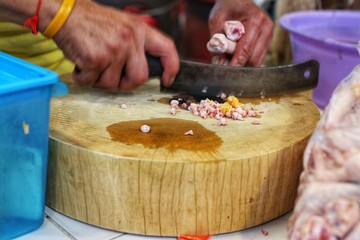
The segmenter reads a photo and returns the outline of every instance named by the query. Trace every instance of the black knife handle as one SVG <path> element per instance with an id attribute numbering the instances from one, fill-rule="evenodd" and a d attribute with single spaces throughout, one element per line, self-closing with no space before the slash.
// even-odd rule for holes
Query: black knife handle
<path id="1" fill-rule="evenodd" d="M 163 71 L 163 67 L 162 65 L 159 57 L 155 57 L 151 55 L 147 54 L 146 55 L 146 59 L 148 64 L 149 70 L 149 77 L 158 77 L 162 76 Z"/>

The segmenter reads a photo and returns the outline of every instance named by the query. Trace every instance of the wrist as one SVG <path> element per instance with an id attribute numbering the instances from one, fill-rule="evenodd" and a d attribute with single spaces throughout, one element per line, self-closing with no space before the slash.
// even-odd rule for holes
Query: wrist
<path id="1" fill-rule="evenodd" d="M 73 9 L 76 2 L 76 0 L 62 0 L 61 4 L 57 11 L 55 15 L 51 20 L 46 27 L 42 32 L 43 35 L 48 38 L 54 38 L 54 37 L 67 21 Z"/>
<path id="2" fill-rule="evenodd" d="M 55 16 L 61 5 L 62 1 L 63 0 L 55 0 L 57 1 L 51 0 L 41 0 L 43 1 L 42 6 L 40 10 L 39 17 L 38 30 L 41 32 L 43 32 Z"/>

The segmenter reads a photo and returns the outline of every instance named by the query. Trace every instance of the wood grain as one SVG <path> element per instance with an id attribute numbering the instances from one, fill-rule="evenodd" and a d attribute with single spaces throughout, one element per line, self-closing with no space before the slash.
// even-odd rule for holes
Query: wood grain
<path id="1" fill-rule="evenodd" d="M 71 93 L 66 96 L 52 99 L 47 194 L 47 205 L 64 214 L 84 222 L 110 229 L 136 234 L 162 236 L 176 236 L 180 234 L 190 234 L 197 235 L 226 233 L 251 227 L 271 220 L 287 212 L 293 208 L 299 178 L 302 168 L 302 156 L 309 137 L 314 129 L 319 117 L 319 111 L 310 99 L 301 95 L 284 96 L 272 99 L 247 99 L 247 106 L 251 105 L 265 112 L 259 119 L 260 125 L 252 125 L 253 118 L 248 118 L 243 121 L 228 120 L 228 125 L 219 127 L 215 119 L 196 117 L 183 109 L 174 116 L 169 114 L 170 106 L 164 103 L 163 99 L 170 99 L 173 95 L 159 92 L 159 81 L 152 80 L 130 93 L 120 93 L 86 87 L 80 87 L 72 83 L 68 75 L 62 79 L 67 82 Z M 144 123 L 154 124 L 149 136 L 144 138 L 140 130 L 135 133 L 136 123 L 140 126 Z M 184 136 L 183 131 L 189 128 L 194 128 L 194 136 Z M 109 132 L 109 126 L 118 126 L 117 131 Z M 119 108 L 122 103 L 127 103 L 128 109 Z"/>

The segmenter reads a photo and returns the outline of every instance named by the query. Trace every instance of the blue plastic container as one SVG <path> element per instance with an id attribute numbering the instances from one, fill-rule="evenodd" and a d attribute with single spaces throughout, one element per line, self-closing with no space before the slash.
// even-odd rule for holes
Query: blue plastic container
<path id="1" fill-rule="evenodd" d="M 313 91 L 312 99 L 321 109 L 326 107 L 332 94 L 338 83 L 350 73 L 356 65 L 360 64 L 360 57 L 357 48 L 357 44 L 360 39 L 360 11 L 340 10 L 311 10 L 309 11 L 301 11 L 285 14 L 280 19 L 280 25 L 290 33 L 291 45 L 294 63 L 298 63 L 306 60 L 313 59 L 317 60 L 320 64 L 318 85 Z"/>
<path id="2" fill-rule="evenodd" d="M 0 52 L 0 240 L 11 239 L 34 230 L 41 226 L 44 220 L 46 175 L 47 171 L 48 142 L 50 98 L 55 95 L 65 94 L 67 90 L 66 86 L 58 80 L 58 75 L 54 72 L 29 63 L 4 53 Z"/>

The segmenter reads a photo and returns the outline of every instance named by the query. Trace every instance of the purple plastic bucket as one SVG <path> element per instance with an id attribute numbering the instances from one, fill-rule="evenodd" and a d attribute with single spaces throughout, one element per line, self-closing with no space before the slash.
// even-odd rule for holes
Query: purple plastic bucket
<path id="1" fill-rule="evenodd" d="M 280 19 L 280 25 L 289 32 L 294 63 L 298 63 L 306 60 L 313 59 L 317 60 L 320 64 L 318 86 L 313 90 L 312 99 L 322 109 L 326 107 L 332 94 L 338 83 L 350 73 L 356 65 L 360 64 L 360 57 L 357 48 L 357 44 L 360 40 L 360 11 L 340 10 L 315 10 L 311 11 L 301 11 L 285 14 Z"/>

